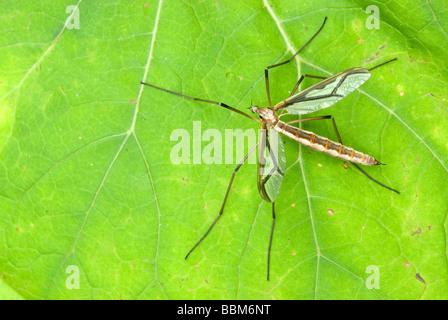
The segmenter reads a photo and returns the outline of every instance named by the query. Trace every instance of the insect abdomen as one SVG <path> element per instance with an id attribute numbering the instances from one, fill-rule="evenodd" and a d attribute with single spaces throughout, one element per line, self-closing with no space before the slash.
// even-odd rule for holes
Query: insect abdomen
<path id="1" fill-rule="evenodd" d="M 281 121 L 279 121 L 274 127 L 275 130 L 287 136 L 304 145 L 320 152 L 322 152 L 337 158 L 354 163 L 365 165 L 375 165 L 380 164 L 375 158 L 345 146 L 337 142 L 332 141 L 327 138 L 317 135 L 312 132 L 291 126 Z"/>

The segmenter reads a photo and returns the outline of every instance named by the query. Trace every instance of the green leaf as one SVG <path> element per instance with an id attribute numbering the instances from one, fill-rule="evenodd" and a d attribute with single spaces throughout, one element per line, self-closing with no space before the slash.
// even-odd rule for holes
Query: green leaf
<path id="1" fill-rule="evenodd" d="M 23 300 L 23 297 L 19 295 L 16 291 L 7 285 L 4 281 L 0 279 L 0 299 L 3 300 Z"/>
<path id="2" fill-rule="evenodd" d="M 447 230 L 448 146 L 447 140 L 448 23 L 443 1 L 415 1 L 377 3 L 380 13 L 379 29 L 367 29 L 367 1 L 327 1 L 300 3 L 285 0 L 231 1 L 116 1 L 70 1 L 4 1 L 0 10 L 0 272 L 3 281 L 22 298 L 34 299 L 446 299 L 448 290 Z M 340 160 L 309 150 L 286 138 L 287 168 L 283 186 L 276 203 L 276 222 L 271 254 L 270 282 L 266 281 L 267 248 L 272 220 L 271 205 L 263 201 L 257 191 L 256 164 L 245 164 L 236 175 L 223 215 L 206 238 L 185 261 L 185 255 L 209 227 L 219 212 L 231 175 L 240 158 L 233 154 L 231 163 L 194 164 L 192 145 L 189 164 L 174 164 L 170 156 L 178 141 L 170 138 L 175 129 L 185 129 L 192 138 L 194 125 L 200 125 L 201 133 L 213 128 L 224 137 L 227 130 L 241 129 L 256 132 L 259 124 L 215 105 L 185 99 L 139 84 L 142 80 L 186 95 L 223 102 L 245 112 L 250 105 L 267 106 L 264 77 L 264 68 L 289 59 L 318 29 L 327 15 L 328 22 L 322 31 L 293 62 L 269 71 L 272 102 L 286 98 L 301 74 L 328 76 L 352 67 L 369 68 L 395 57 L 399 60 L 372 71 L 372 77 L 361 88 L 319 115 L 333 114 L 344 144 L 371 155 L 388 165 L 364 168 L 369 175 L 401 192 L 400 196 L 375 184 L 351 166 L 346 169 Z M 301 127 L 336 140 L 331 121 L 304 122 Z M 79 11 L 79 28 L 70 28 L 76 11 L 65 10 L 73 4 Z M 377 274 L 379 287 L 367 288 Z M 316 79 L 306 79 L 301 88 L 314 84 Z M 201 151 L 211 142 L 203 141 Z"/>

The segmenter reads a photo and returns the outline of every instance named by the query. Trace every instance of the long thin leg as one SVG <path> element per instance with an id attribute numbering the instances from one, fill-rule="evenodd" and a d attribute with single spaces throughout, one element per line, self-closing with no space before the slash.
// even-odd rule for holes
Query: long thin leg
<path id="1" fill-rule="evenodd" d="M 393 58 L 395 59 L 392 59 L 383 63 L 380 64 L 369 69 L 367 70 L 371 71 L 386 64 L 397 60 L 397 58 Z"/>
<path id="2" fill-rule="evenodd" d="M 308 121 L 317 120 L 331 119 L 333 124 L 334 129 L 336 133 L 339 143 L 343 144 L 338 130 L 333 116 L 332 115 L 328 115 L 326 116 L 319 116 L 308 118 L 298 119 L 291 121 L 287 122 L 288 125 L 295 123 Z"/>
<path id="3" fill-rule="evenodd" d="M 199 101 L 213 104 L 218 105 L 225 108 L 235 112 L 249 118 L 254 121 L 261 122 L 261 120 L 248 115 L 241 111 L 232 107 L 228 106 L 228 105 L 223 103 L 210 100 L 203 99 L 189 96 L 179 93 L 162 88 L 158 87 L 154 85 L 143 82 L 141 82 L 141 84 L 166 92 L 172 94 L 185 98 L 197 101 Z"/>
<path id="4" fill-rule="evenodd" d="M 275 223 L 275 202 L 272 202 L 272 216 L 273 218 L 272 223 L 270 236 L 268 249 L 267 266 L 267 281 L 269 281 L 270 267 L 270 254 L 272 242 L 274 229 Z"/>
<path id="5" fill-rule="evenodd" d="M 290 62 L 293 59 L 318 35 L 326 23 L 327 17 L 325 17 L 324 21 L 320 28 L 319 29 L 302 47 L 289 59 L 283 62 L 273 65 L 269 66 L 265 68 L 265 78 L 267 95 L 269 106 L 269 107 L 273 106 L 271 104 L 270 92 L 269 87 L 269 78 L 268 73 L 269 69 L 271 69 L 285 64 Z"/>
<path id="6" fill-rule="evenodd" d="M 339 143 L 343 144 L 342 140 L 339 133 L 334 117 L 330 115 L 326 115 L 328 116 L 321 116 L 309 118 L 293 120 L 294 121 L 287 122 L 287 124 L 290 124 L 294 123 L 307 121 L 314 120 L 331 119 L 333 124 L 334 129 L 336 133 Z M 388 186 L 387 186 L 373 178 L 369 175 L 361 168 L 356 164 L 354 163 L 350 163 L 356 168 L 363 174 L 372 181 L 385 188 L 392 191 L 397 193 L 400 194 L 400 192 Z"/>
<path id="7" fill-rule="evenodd" d="M 304 79 L 305 77 L 319 79 L 326 79 L 326 77 L 311 75 L 305 74 L 303 75 L 302 75 L 296 84 L 290 95 L 291 96 L 295 94 L 295 92 L 298 88 L 301 83 Z"/>
<path id="8" fill-rule="evenodd" d="M 227 200 L 228 196 L 236 174 L 240 168 L 245 162 L 248 158 L 256 149 L 259 143 L 258 141 L 250 150 L 240 162 L 234 170 L 223 201 L 221 208 L 218 215 L 215 219 L 212 224 L 209 228 L 196 244 L 193 247 L 188 253 L 185 257 L 186 260 L 188 257 L 192 252 L 202 241 L 208 234 L 216 223 L 222 214 L 224 209 L 225 204 Z"/>
<path id="9" fill-rule="evenodd" d="M 301 83 L 304 79 L 305 77 L 319 79 L 326 79 L 326 77 L 311 75 L 305 74 L 303 75 L 302 75 L 296 84 L 291 92 L 290 97 L 294 95 L 296 90 L 298 89 Z M 282 116 L 285 110 L 285 108 L 282 108 L 281 112 L 279 116 L 280 117 Z"/>

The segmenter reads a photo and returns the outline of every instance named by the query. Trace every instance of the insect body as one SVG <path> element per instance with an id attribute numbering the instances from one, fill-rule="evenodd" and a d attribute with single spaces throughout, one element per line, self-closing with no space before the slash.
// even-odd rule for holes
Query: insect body
<path id="1" fill-rule="evenodd" d="M 257 113 L 262 121 L 269 125 L 272 129 L 304 145 L 320 152 L 322 152 L 345 161 L 365 165 L 377 165 L 381 163 L 373 157 L 338 143 L 309 131 L 304 130 L 290 125 L 280 120 L 271 109 L 252 106 L 250 109 L 255 113 Z"/>
<path id="2" fill-rule="evenodd" d="M 258 115 L 262 121 L 269 125 L 269 127 L 302 144 L 318 151 L 323 152 L 337 158 L 354 163 L 365 165 L 377 165 L 381 163 L 372 157 L 338 143 L 305 130 L 290 125 L 280 120 L 275 111 L 281 109 L 286 110 L 291 114 L 304 114 L 313 112 L 330 106 L 337 102 L 353 91 L 366 81 L 370 76 L 369 70 L 361 68 L 353 68 L 344 71 L 314 85 L 278 103 L 272 108 L 262 108 L 251 105 L 250 110 Z"/>
<path id="3" fill-rule="evenodd" d="M 286 167 L 286 158 L 283 143 L 279 133 L 313 149 L 351 163 L 362 173 L 371 180 L 383 187 L 397 193 L 398 191 L 379 182 L 370 176 L 358 166 L 358 164 L 370 166 L 383 164 L 373 157 L 348 147 L 343 144 L 334 119 L 331 115 L 302 118 L 287 122 L 281 121 L 281 117 L 289 114 L 296 115 L 304 115 L 327 108 L 338 102 L 356 89 L 369 79 L 372 70 L 397 59 L 390 60 L 369 69 L 361 68 L 352 68 L 341 72 L 328 78 L 311 75 L 302 75 L 296 84 L 290 96 L 286 99 L 281 101 L 272 107 L 270 96 L 268 70 L 288 63 L 312 41 L 322 29 L 327 18 L 311 39 L 288 60 L 278 64 L 266 67 L 265 71 L 266 89 L 269 107 L 263 107 L 251 106 L 249 109 L 258 116 L 258 119 L 247 114 L 224 103 L 189 96 L 162 88 L 143 82 L 141 83 L 153 88 L 185 98 L 217 105 L 237 113 L 250 119 L 261 123 L 261 132 L 259 140 L 239 163 L 233 172 L 219 213 L 209 228 L 188 253 L 185 258 L 186 259 L 208 234 L 216 223 L 222 214 L 233 182 L 236 174 L 248 158 L 258 147 L 257 182 L 259 192 L 263 199 L 272 203 L 272 223 L 268 249 L 267 266 L 267 280 L 269 280 L 270 260 L 270 252 L 275 222 L 275 202 L 280 191 Z M 333 141 L 309 131 L 291 125 L 294 123 L 326 119 L 331 119 L 339 142 Z M 323 80 L 295 94 L 304 77 L 321 79 Z"/>

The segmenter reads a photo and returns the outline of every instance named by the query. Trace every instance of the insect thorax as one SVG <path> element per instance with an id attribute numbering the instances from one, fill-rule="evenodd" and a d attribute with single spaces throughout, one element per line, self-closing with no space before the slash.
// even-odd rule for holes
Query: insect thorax
<path id="1" fill-rule="evenodd" d="M 273 126 L 278 122 L 278 118 L 274 111 L 272 109 L 260 107 L 252 106 L 250 108 L 252 112 L 256 113 L 260 118 L 263 121 Z"/>

